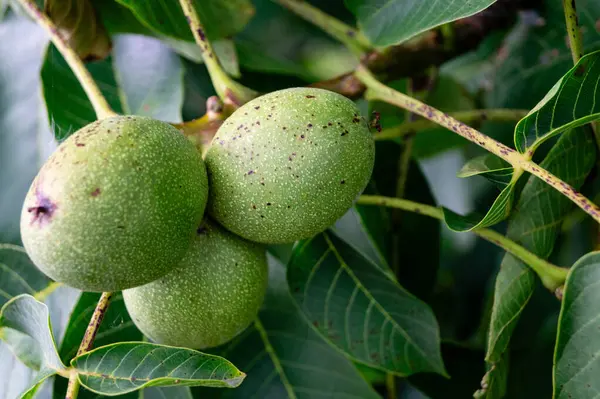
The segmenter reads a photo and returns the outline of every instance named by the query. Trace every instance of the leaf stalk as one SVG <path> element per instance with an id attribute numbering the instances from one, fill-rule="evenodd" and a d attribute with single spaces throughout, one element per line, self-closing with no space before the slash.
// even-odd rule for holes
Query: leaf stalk
<path id="1" fill-rule="evenodd" d="M 76 52 L 67 41 L 63 38 L 54 22 L 39 9 L 34 0 L 18 0 L 23 7 L 33 20 L 47 32 L 52 42 L 59 51 L 75 75 L 85 92 L 93 107 L 98 119 L 103 119 L 117 115 L 112 109 L 88 70 L 81 59 Z"/>
<path id="2" fill-rule="evenodd" d="M 218 95 L 224 103 L 233 105 L 238 107 L 256 97 L 257 93 L 235 81 L 225 72 L 216 55 L 208 38 L 204 27 L 201 22 L 192 0 L 179 0 L 180 4 L 196 43 L 200 50 L 202 57 L 207 68 L 213 85 Z"/>

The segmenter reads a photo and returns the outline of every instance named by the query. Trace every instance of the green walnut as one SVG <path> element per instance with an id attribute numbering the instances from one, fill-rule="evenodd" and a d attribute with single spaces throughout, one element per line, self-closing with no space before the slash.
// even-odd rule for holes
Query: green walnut
<path id="1" fill-rule="evenodd" d="M 142 285 L 165 275 L 180 261 L 193 238 L 196 228 L 202 219 L 208 194 L 206 170 L 200 155 L 192 144 L 176 129 L 168 124 L 145 117 L 133 116 L 118 116 L 94 122 L 78 131 L 61 144 L 43 166 L 34 180 L 26 197 L 21 216 L 21 237 L 28 254 L 40 270 L 55 280 L 85 291 L 115 291 Z"/>
<path id="2" fill-rule="evenodd" d="M 227 342 L 243 330 L 255 319 L 264 298 L 268 279 L 268 270 L 264 246 L 243 239 L 225 230 L 213 222 L 206 221 L 198 231 L 197 236 L 177 268 L 164 277 L 146 285 L 123 291 L 126 306 L 134 322 L 143 333 L 157 343 L 199 349 L 214 347 Z"/>
<path id="3" fill-rule="evenodd" d="M 235 111 L 218 130 L 205 157 L 210 187 L 208 210 L 211 216 L 229 230 L 247 239 L 265 243 L 285 243 L 309 237 L 326 229 L 347 211 L 368 183 L 374 164 L 374 142 L 366 122 L 353 102 L 337 93 L 313 88 L 292 88 L 271 93 L 253 100 Z"/>

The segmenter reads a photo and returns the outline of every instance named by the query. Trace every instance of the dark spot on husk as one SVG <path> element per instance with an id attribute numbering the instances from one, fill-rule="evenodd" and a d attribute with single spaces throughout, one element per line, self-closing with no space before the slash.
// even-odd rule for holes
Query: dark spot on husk
<path id="1" fill-rule="evenodd" d="M 100 188 L 96 188 L 91 194 L 92 197 L 96 197 L 101 194 L 101 190 Z"/>
<path id="2" fill-rule="evenodd" d="M 32 213 L 32 218 L 30 224 L 37 222 L 41 225 L 50 221 L 57 207 L 50 199 L 37 191 L 36 196 L 37 202 L 36 206 L 30 207 L 26 209 L 31 215 Z"/>

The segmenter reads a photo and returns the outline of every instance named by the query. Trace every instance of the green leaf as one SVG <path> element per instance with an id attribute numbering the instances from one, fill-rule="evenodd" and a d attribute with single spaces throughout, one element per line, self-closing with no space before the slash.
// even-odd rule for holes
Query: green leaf
<path id="1" fill-rule="evenodd" d="M 7 301 L 16 296 L 22 294 L 29 294 L 35 296 L 45 296 L 46 291 L 52 285 L 52 281 L 37 268 L 32 262 L 22 247 L 9 244 L 0 244 L 0 306 L 4 305 Z"/>
<path id="2" fill-rule="evenodd" d="M 568 72 L 554 86 L 529 114 L 517 124 L 515 131 L 515 143 L 517 150 L 523 153 L 528 151 L 533 153 L 546 140 L 562 132 L 585 124 L 600 118 L 600 64 L 600 50 L 585 56 Z"/>
<path id="3" fill-rule="evenodd" d="M 510 219 L 507 233 L 508 237 L 542 258 L 547 258 L 551 253 L 560 230 L 560 224 L 565 215 L 573 208 L 569 199 L 554 190 L 543 181 L 531 175 L 521 193 L 520 198 Z M 496 384 L 498 378 L 504 378 L 496 371 L 503 368 L 492 368 L 505 357 L 512 333 L 524 308 L 533 294 L 535 275 L 528 266 L 510 254 L 505 254 L 496 281 L 493 307 L 488 336 L 488 344 L 486 360 L 492 369 L 488 373 L 489 384 Z M 576 128 L 564 134 L 546 157 L 541 166 L 576 188 L 582 184 L 594 164 L 596 153 L 591 134 Z"/>
<path id="4" fill-rule="evenodd" d="M 71 362 L 71 366 L 75 368 L 82 386 L 94 392 L 108 396 L 119 395 L 135 391 L 150 386 L 203 386 L 227 388 L 234 388 L 240 385 L 246 376 L 227 360 L 217 356 L 205 354 L 194 350 L 140 342 L 121 342 L 100 347 L 76 357 Z"/>
<path id="5" fill-rule="evenodd" d="M 21 208 L 27 191 L 41 164 L 56 145 L 45 119 L 39 112 L 42 108 L 42 102 L 39 95 L 40 83 L 38 76 L 47 40 L 45 33 L 32 22 L 12 16 L 8 16 L 0 25 L 0 59 L 9 61 L 0 62 L 0 185 L 2 191 L 0 198 L 0 242 L 20 243 L 20 232 L 19 225 Z"/>
<path id="6" fill-rule="evenodd" d="M 380 396 L 365 382 L 350 361 L 324 341 L 318 333 L 313 330 L 300 313 L 290 297 L 285 279 L 285 267 L 273 257 L 269 256 L 270 271 L 269 286 L 265 303 L 255 323 L 226 345 L 218 349 L 219 354 L 230 359 L 244 369 L 248 375 L 243 385 L 234 390 L 222 390 L 218 392 L 203 390 L 199 390 L 198 398 L 215 397 L 230 399 L 264 398 L 291 399 L 308 398 L 333 395 L 337 399 L 376 399 Z"/>
<path id="7" fill-rule="evenodd" d="M 507 380 L 509 371 L 507 358 L 509 353 L 505 353 L 500 360 L 490 367 L 488 371 L 484 376 L 481 383 L 482 388 L 476 391 L 473 396 L 476 399 L 501 399 L 505 397 Z"/>
<path id="8" fill-rule="evenodd" d="M 383 47 L 403 42 L 420 33 L 440 25 L 475 14 L 493 4 L 496 0 L 474 0 L 466 2 L 450 0 L 346 0 L 346 5 L 356 16 L 359 26 L 374 45 Z"/>
<path id="9" fill-rule="evenodd" d="M 298 244 L 287 270 L 287 279 L 293 297 L 307 318 L 326 340 L 356 361 L 400 375 L 406 375 L 427 371 L 446 375 L 440 354 L 440 340 L 438 326 L 432 311 L 427 305 L 402 288 L 394 279 L 334 234 L 326 232 Z"/>
<path id="10" fill-rule="evenodd" d="M 598 304 L 600 300 L 600 292 L 597 288 L 600 281 L 600 252 L 593 252 L 583 256 L 573 266 L 569 273 L 565 286 L 561 308 L 554 360 L 554 399 L 566 399 L 571 398 L 584 399 L 597 397 L 600 386 L 600 382 L 597 377 L 600 364 L 598 353 L 600 349 L 600 342 L 597 337 L 600 329 L 600 321 Z"/>
<path id="11" fill-rule="evenodd" d="M 0 329 L 2 339 L 13 351 L 16 355 L 37 351 L 41 356 L 33 360 L 31 353 L 23 360 L 31 365 L 34 361 L 39 367 L 39 371 L 36 377 L 31 381 L 30 386 L 22 395 L 37 389 L 39 383 L 51 376 L 66 370 L 58 355 L 50 323 L 49 311 L 46 305 L 29 295 L 24 294 L 16 297 L 5 303 L 0 312 Z"/>
<path id="12" fill-rule="evenodd" d="M 515 187 L 515 183 L 507 185 L 500 193 L 491 206 L 485 215 L 481 216 L 478 212 L 463 216 L 445 208 L 443 209 L 445 221 L 449 228 L 458 232 L 465 232 L 494 225 L 506 219 L 509 215 L 511 211 L 514 197 Z M 511 172 L 511 179 L 512 177 L 512 170 Z"/>
<path id="13" fill-rule="evenodd" d="M 183 99 L 183 67 L 179 57 L 168 47 L 158 39 L 137 35 L 120 35 L 115 38 L 113 52 L 115 73 L 120 87 L 125 97 L 126 113 L 147 116 L 157 119 L 170 122 L 180 122 Z"/>
<path id="14" fill-rule="evenodd" d="M 52 126 L 57 140 L 62 140 L 86 125 L 96 120 L 96 116 L 92 106 L 78 80 L 54 45 L 49 45 L 41 71 L 44 98 L 46 103 L 49 120 Z M 121 101 L 112 67 L 112 62 L 110 57 L 102 61 L 87 64 L 88 69 L 111 105 L 116 112 L 123 112 Z"/>
<path id="15" fill-rule="evenodd" d="M 195 0 L 196 9 L 210 39 L 217 39 L 231 36 L 242 30 L 254 14 L 254 8 L 249 0 Z M 164 35 L 178 39 L 193 41 L 193 37 L 178 1 L 166 2 L 159 0 L 116 0 L 121 4 L 131 9 L 136 16 L 142 23 L 155 32 Z"/>
<path id="16" fill-rule="evenodd" d="M 464 216 L 456 213 L 448 209 L 443 209 L 445 221 L 449 228 L 455 231 L 464 232 L 486 227 L 499 223 L 508 217 L 512 208 L 515 191 L 516 179 L 513 178 L 514 170 L 509 164 L 492 154 L 487 154 L 469 160 L 458 173 L 458 177 L 468 177 L 480 175 L 491 181 L 502 190 L 488 210 L 486 214 L 482 216 L 477 212 Z"/>
<path id="17" fill-rule="evenodd" d="M 458 173 L 457 176 L 463 178 L 481 175 L 498 186 L 503 188 L 510 184 L 513 174 L 513 168 L 505 161 L 493 154 L 488 153 L 474 158 L 468 161 Z"/>
<path id="18" fill-rule="evenodd" d="M 189 387 L 150 387 L 141 391 L 139 397 L 141 399 L 191 399 L 193 398 Z"/>

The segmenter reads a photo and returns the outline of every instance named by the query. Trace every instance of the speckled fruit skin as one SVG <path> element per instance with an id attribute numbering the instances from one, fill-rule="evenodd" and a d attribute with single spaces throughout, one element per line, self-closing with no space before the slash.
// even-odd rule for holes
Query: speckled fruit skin
<path id="1" fill-rule="evenodd" d="M 207 221 L 199 230 L 196 238 L 178 267 L 166 276 L 147 285 L 123 291 L 126 306 L 137 327 L 147 336 L 157 343 L 199 349 L 214 347 L 227 342 L 243 330 L 254 320 L 263 301 L 267 286 L 268 276 L 265 248 L 261 245 L 243 239 L 227 231 L 213 222 Z"/>
<path id="2" fill-rule="evenodd" d="M 347 211 L 369 181 L 374 163 L 374 142 L 366 122 L 353 102 L 337 93 L 314 88 L 293 88 L 270 93 L 247 103 L 232 114 L 218 130 L 205 157 L 209 178 L 210 189 L 208 210 L 212 217 L 232 232 L 250 240 L 266 243 L 284 243 L 310 237 L 326 229 Z"/>
<path id="3" fill-rule="evenodd" d="M 176 129 L 168 124 L 145 117 L 131 116 L 119 116 L 95 122 L 83 128 L 64 141 L 43 166 L 33 182 L 25 200 L 21 216 L 21 236 L 27 252 L 38 268 L 53 279 L 85 291 L 115 291 L 142 285 L 165 275 L 183 256 L 203 215 L 208 194 L 206 170 L 200 155 L 192 144 Z"/>

